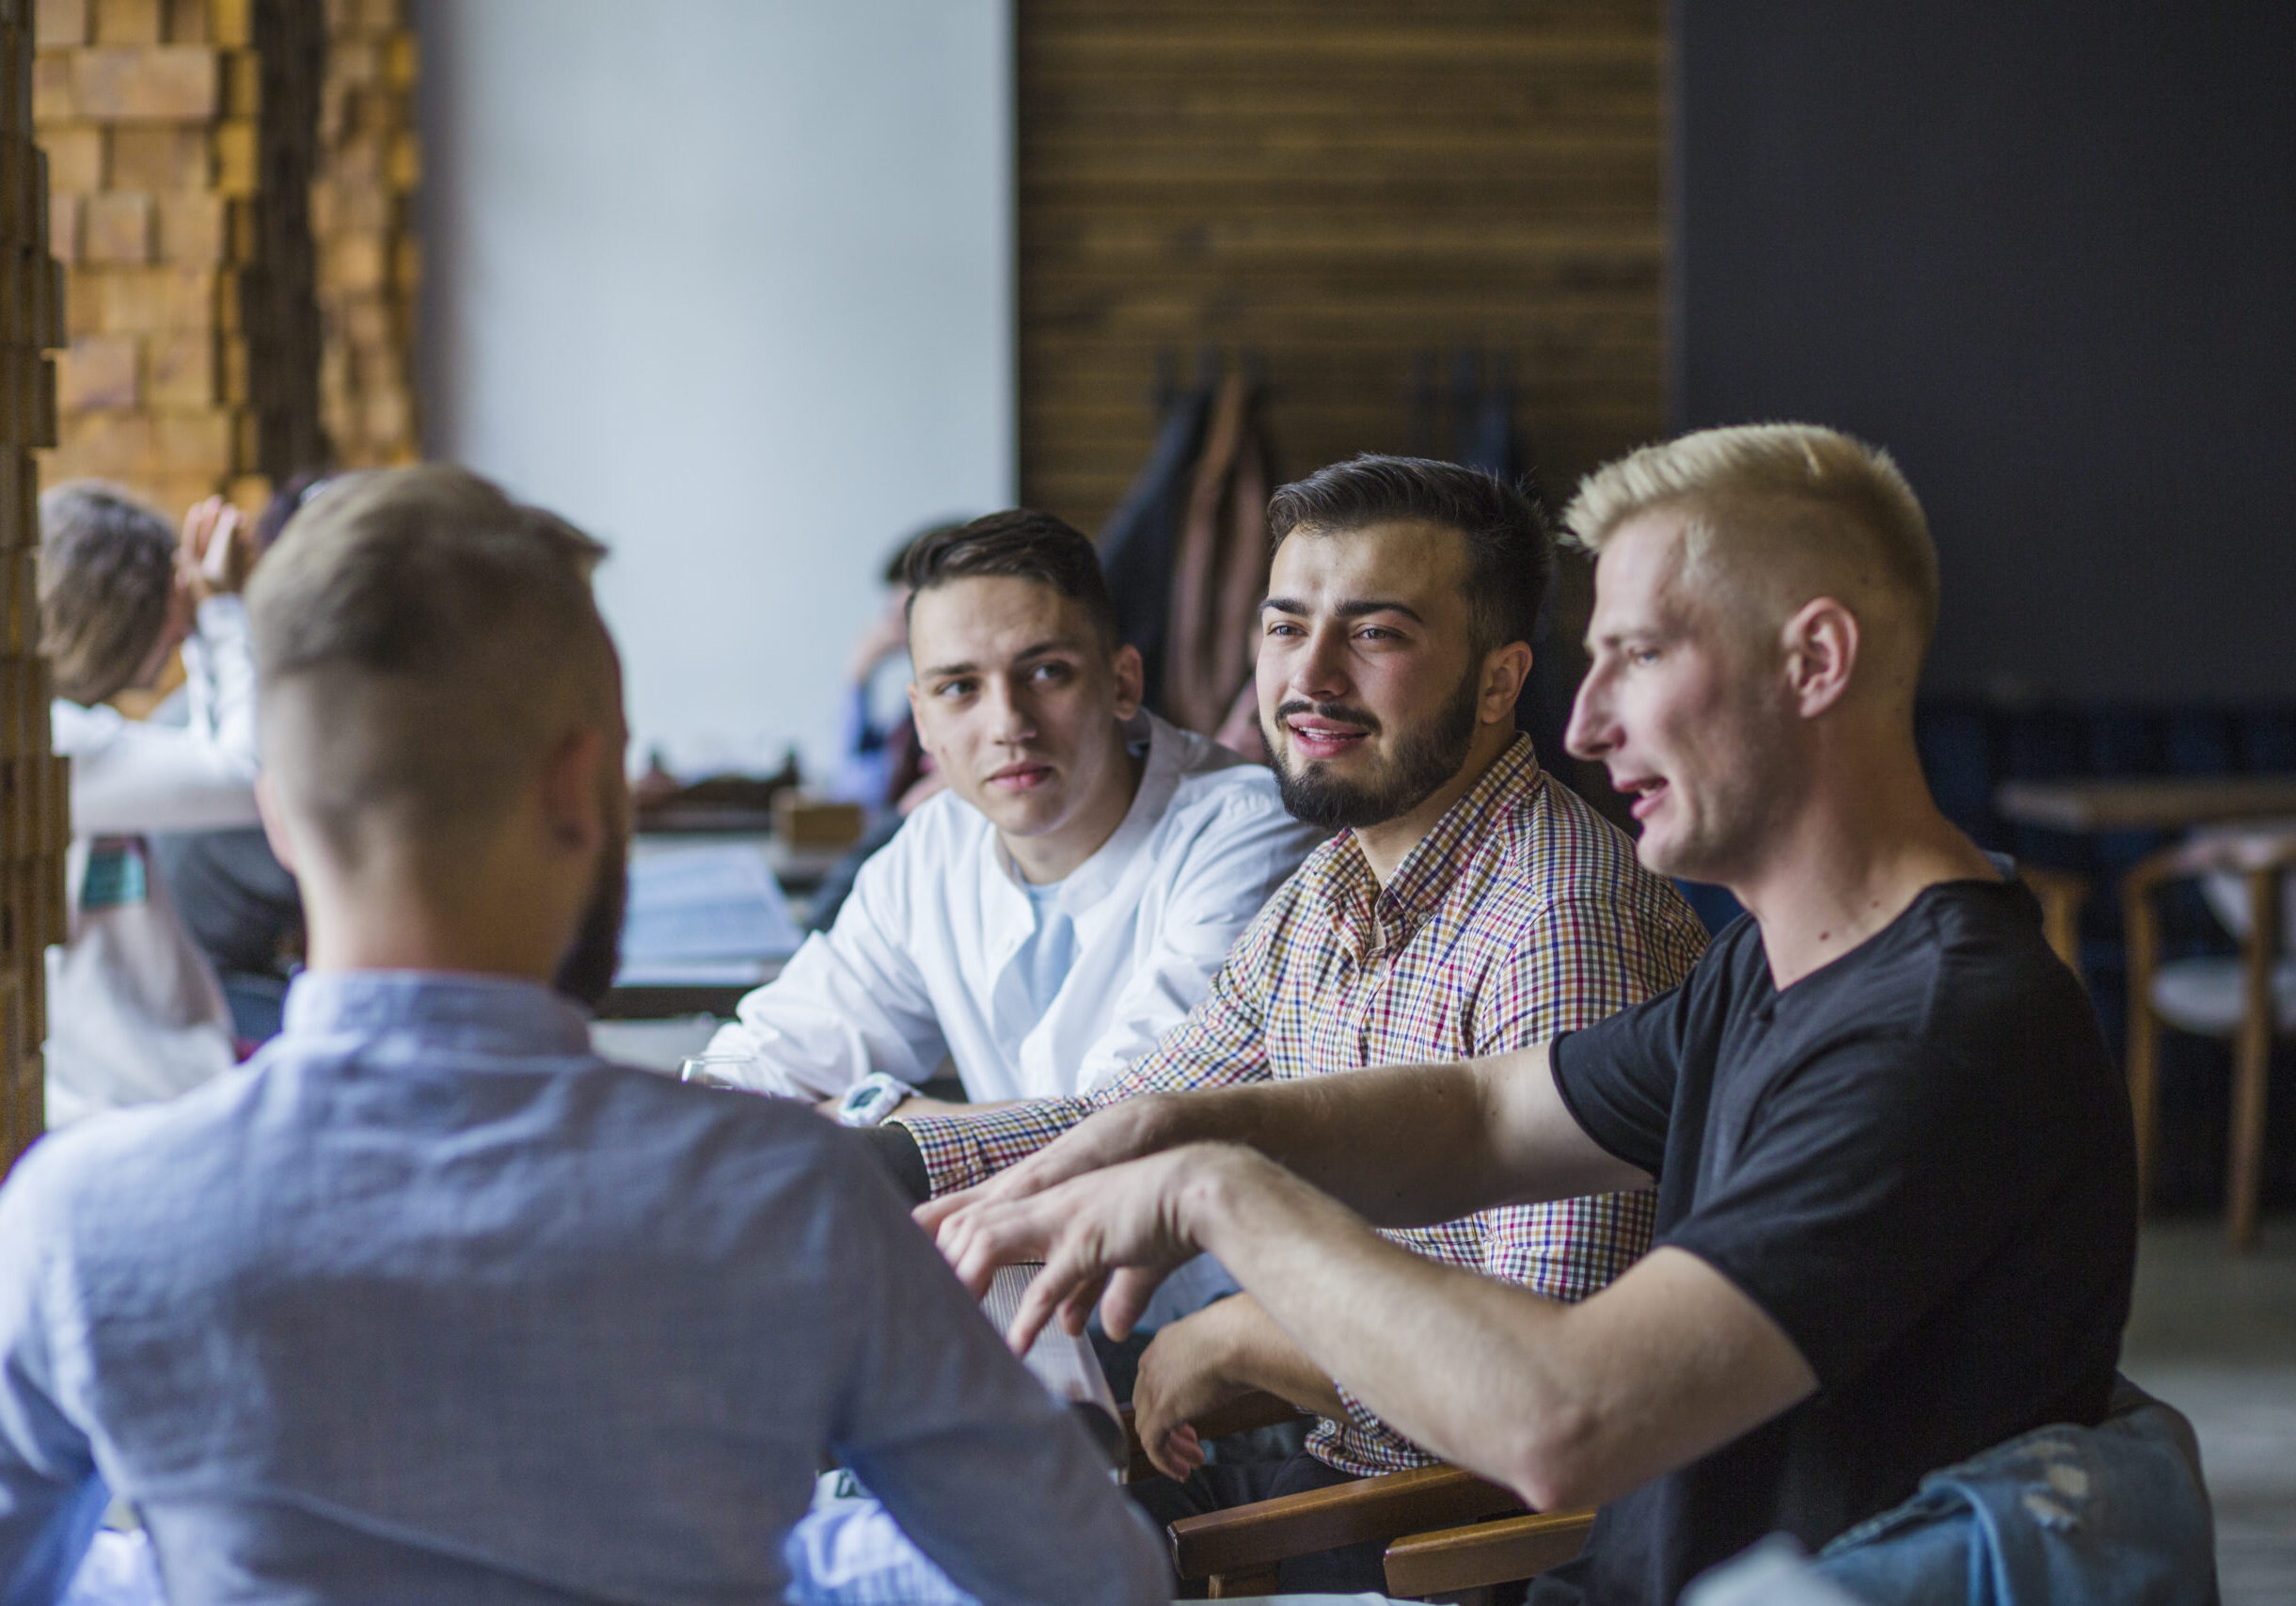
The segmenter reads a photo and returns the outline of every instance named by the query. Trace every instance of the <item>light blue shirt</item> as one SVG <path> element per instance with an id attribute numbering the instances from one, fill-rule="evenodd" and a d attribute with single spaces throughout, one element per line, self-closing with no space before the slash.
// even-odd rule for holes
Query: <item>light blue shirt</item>
<path id="1" fill-rule="evenodd" d="M 303 976 L 289 994 L 285 1032 L 246 1067 L 169 1104 L 97 1117 L 35 1146 L 0 1194 L 0 1603 L 56 1599 L 114 1491 L 139 1508 L 176 1606 L 222 1599 L 503 1606 L 603 1600 L 673 1605 L 782 1599 L 784 1536 L 806 1509 L 825 1456 L 849 1467 L 950 1579 L 989 1603 L 1163 1601 L 1163 1559 L 1081 1430 L 1011 1356 L 853 1139 L 800 1105 L 684 1086 L 591 1056 L 582 1017 L 538 985 L 479 978 L 377 973 Z"/>
<path id="2" fill-rule="evenodd" d="M 1033 926 L 1001 978 L 993 1008 L 996 1024 L 1018 1040 L 1047 1014 L 1075 964 L 1079 947 L 1074 919 L 1061 906 L 1062 883 L 1036 883 L 1020 882 L 1029 903 Z"/>

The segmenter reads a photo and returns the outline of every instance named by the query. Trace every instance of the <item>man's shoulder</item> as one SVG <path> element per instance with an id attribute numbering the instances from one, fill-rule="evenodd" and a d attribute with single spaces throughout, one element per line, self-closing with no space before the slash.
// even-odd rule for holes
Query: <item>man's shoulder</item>
<path id="1" fill-rule="evenodd" d="M 56 1220 L 75 1232 L 100 1223 L 125 1207 L 146 1208 L 163 1198 L 195 1192 L 208 1172 L 236 1170 L 234 1128 L 240 1125 L 251 1074 L 241 1067 L 173 1100 L 95 1112 L 39 1138 L 10 1171 L 6 1189 L 18 1207 L 53 1211 Z"/>
<path id="2" fill-rule="evenodd" d="M 1212 800 L 1235 800 L 1246 806 L 1265 806 L 1281 813 L 1280 792 L 1274 771 L 1264 763 L 1257 762 L 1201 735 L 1157 722 L 1154 727 L 1156 742 L 1166 744 L 1173 756 L 1175 778 L 1172 806 Z"/>
<path id="3" fill-rule="evenodd" d="M 1489 855 L 1491 867 L 1516 896 L 1538 905 L 1594 904 L 1613 911 L 1618 917 L 1657 921 L 1697 930 L 1702 942 L 1704 930 L 1672 882 L 1641 865 L 1633 839 L 1552 771 L 1544 771 L 1512 801 L 1478 851 Z"/>

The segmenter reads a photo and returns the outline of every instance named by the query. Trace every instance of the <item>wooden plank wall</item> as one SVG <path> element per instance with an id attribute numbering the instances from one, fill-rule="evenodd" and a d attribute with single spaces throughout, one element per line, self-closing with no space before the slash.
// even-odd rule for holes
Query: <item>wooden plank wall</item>
<path id="1" fill-rule="evenodd" d="M 1157 352 L 1175 351 L 1190 371 L 1202 345 L 1260 353 L 1270 383 L 1280 470 L 1291 476 L 1359 450 L 1413 450 L 1413 354 L 1467 346 L 1512 353 L 1526 427 L 1556 501 L 1586 469 L 1664 430 L 1663 8 L 1642 0 L 1018 0 L 1020 369 L 1023 498 L 1094 530 L 1148 452 Z"/>

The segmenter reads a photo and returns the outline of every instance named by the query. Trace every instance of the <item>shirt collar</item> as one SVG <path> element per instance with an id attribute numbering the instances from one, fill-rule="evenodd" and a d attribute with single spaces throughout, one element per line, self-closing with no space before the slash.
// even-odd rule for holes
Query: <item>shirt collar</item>
<path id="1" fill-rule="evenodd" d="M 1405 855 L 1383 889 L 1379 886 L 1351 830 L 1335 841 L 1334 876 L 1326 884 L 1326 895 L 1342 914 L 1353 904 L 1380 915 L 1383 924 L 1397 917 L 1425 915 L 1449 893 L 1469 850 L 1485 838 L 1494 820 L 1539 784 L 1542 775 L 1529 737 L 1519 734 Z"/>
<path id="2" fill-rule="evenodd" d="M 436 1044 L 509 1055 L 590 1055 L 587 1017 L 578 1007 L 539 983 L 518 978 L 468 973 L 394 971 L 301 972 L 293 979 L 285 1000 L 282 1037 L 405 1033 Z"/>

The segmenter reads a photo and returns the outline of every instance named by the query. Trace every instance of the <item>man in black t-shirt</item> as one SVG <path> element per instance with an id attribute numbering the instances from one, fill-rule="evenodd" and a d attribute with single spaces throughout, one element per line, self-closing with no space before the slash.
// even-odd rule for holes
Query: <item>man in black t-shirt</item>
<path id="1" fill-rule="evenodd" d="M 1302 1348 L 1371 1410 L 1434 1453 L 1505 1483 L 1543 1510 L 1608 1502 L 1585 1556 L 1539 1582 L 1533 1600 L 1670 1603 L 1695 1573 L 1780 1528 L 1814 1547 L 1911 1495 L 1922 1474 L 2044 1423 L 2102 1419 L 2127 1311 L 2136 1236 L 2133 1156 L 2127 1104 L 2078 982 L 2047 948 L 2031 898 L 1937 813 L 1914 755 L 1911 699 L 1937 608 L 1936 559 L 1917 501 L 1887 456 L 1826 429 L 1779 425 L 1705 432 L 1637 453 L 1589 478 L 1566 521 L 1597 560 L 1591 659 L 1568 739 L 1631 798 L 1646 866 L 1729 887 L 1749 910 L 1676 991 L 1532 1050 L 1480 1060 L 1135 1102 L 1106 1112 L 934 1216 L 943 1250 L 973 1283 L 1007 1260 L 1046 1258 L 1012 1337 L 1057 1314 L 1076 1326 L 1098 1296 L 1109 1332 L 1123 1333 L 1165 1269 L 1200 1249 L 1214 1254 Z M 1573 1307 L 1399 1251 L 1369 1230 L 1657 1183 L 1655 1249 L 1607 1290 Z"/>

